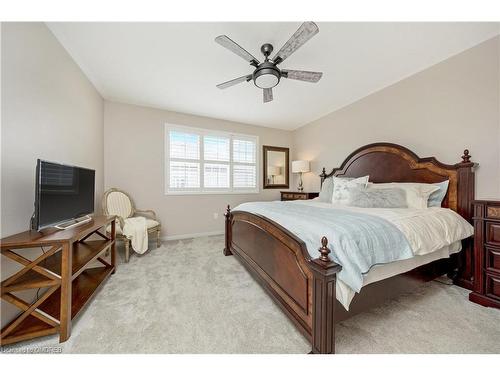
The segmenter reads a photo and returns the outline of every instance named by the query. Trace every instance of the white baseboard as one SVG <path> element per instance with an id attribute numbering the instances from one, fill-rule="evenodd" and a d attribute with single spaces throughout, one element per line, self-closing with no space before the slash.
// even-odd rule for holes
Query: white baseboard
<path id="1" fill-rule="evenodd" d="M 186 239 L 202 237 L 219 235 L 223 235 L 225 231 L 214 231 L 212 232 L 207 232 L 197 233 L 185 234 L 177 235 L 165 236 L 160 239 L 163 241 L 178 240 L 182 239 Z"/>

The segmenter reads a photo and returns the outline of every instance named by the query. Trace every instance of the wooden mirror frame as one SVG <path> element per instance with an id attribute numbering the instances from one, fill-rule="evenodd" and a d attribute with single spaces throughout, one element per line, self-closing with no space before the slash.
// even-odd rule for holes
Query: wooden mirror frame
<path id="1" fill-rule="evenodd" d="M 283 147 L 279 147 L 263 145 L 263 189 L 278 189 L 289 188 L 289 177 L 290 173 L 289 164 L 289 148 Z M 285 177 L 285 184 L 268 184 L 267 179 L 267 160 L 268 162 L 267 153 L 270 151 L 281 152 L 285 152 L 285 172 L 284 170 Z"/>

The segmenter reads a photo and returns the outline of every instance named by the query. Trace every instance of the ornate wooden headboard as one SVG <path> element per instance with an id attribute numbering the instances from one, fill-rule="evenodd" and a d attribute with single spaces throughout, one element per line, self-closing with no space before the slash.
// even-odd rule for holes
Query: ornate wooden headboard
<path id="1" fill-rule="evenodd" d="M 451 165 L 441 163 L 434 157 L 420 158 L 410 150 L 400 145 L 389 143 L 374 143 L 359 148 L 348 156 L 339 168 L 335 168 L 327 175 L 324 167 L 321 176 L 321 184 L 324 179 L 333 176 L 360 177 L 366 175 L 370 175 L 370 181 L 375 183 L 394 182 L 410 182 L 433 183 L 449 180 L 449 186 L 447 194 L 444 199 L 442 206 L 452 209 L 471 222 L 472 212 L 472 201 L 474 197 L 474 173 L 473 169 L 476 164 L 470 161 L 469 151 L 465 149 L 461 162 Z"/>

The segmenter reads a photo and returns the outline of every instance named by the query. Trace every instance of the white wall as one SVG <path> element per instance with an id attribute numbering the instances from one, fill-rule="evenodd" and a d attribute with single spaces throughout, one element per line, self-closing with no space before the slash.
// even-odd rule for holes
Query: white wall
<path id="1" fill-rule="evenodd" d="M 294 131 L 293 159 L 311 160 L 312 173 L 304 174 L 305 190 L 319 190 L 320 180 L 317 176 L 323 167 L 329 169 L 339 166 L 348 154 L 360 146 L 374 142 L 394 142 L 407 147 L 422 157 L 435 155 L 441 162 L 452 164 L 459 162 L 465 148 L 469 148 L 472 160 L 480 164 L 476 174 L 476 196 L 480 198 L 493 197 L 500 198 L 500 165 L 499 66 L 499 37 L 496 37 L 341 109 L 308 124 Z"/>
<path id="2" fill-rule="evenodd" d="M 33 212 L 35 167 L 37 158 L 82 166 L 96 170 L 96 196 L 101 197 L 103 189 L 103 99 L 67 53 L 43 23 L 1 23 L 1 44 L 2 59 L 1 74 L 2 105 L 1 128 L 1 238 L 28 229 L 30 218 Z M 16 310 L 2 301 L 2 326 L 11 319 Z M 2 279 L 7 277 L 17 268 L 2 256 Z"/>
<path id="3" fill-rule="evenodd" d="M 223 213 L 228 203 L 233 207 L 242 202 L 257 200 L 268 200 L 279 199 L 279 190 L 262 189 L 262 145 L 290 147 L 292 140 L 292 132 L 172 112 L 151 108 L 105 101 L 105 141 L 104 145 L 105 173 L 105 188 L 118 187 L 131 194 L 137 207 L 144 209 L 153 209 L 157 211 L 163 226 L 163 236 L 174 237 L 191 234 L 219 232 L 223 231 Z M 258 175 L 260 189 L 260 194 L 195 195 L 173 196 L 164 195 L 164 123 L 228 131 L 258 136 L 260 145 L 258 153 L 260 169 Z M 218 213 L 218 218 L 214 220 L 214 213 Z"/>

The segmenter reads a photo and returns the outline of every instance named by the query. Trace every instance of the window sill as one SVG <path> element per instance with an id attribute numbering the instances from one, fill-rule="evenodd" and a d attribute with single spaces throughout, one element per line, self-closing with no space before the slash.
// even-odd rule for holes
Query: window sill
<path id="1" fill-rule="evenodd" d="M 261 192 L 257 189 L 253 189 L 255 190 L 229 190 L 221 191 L 223 190 L 217 191 L 166 191 L 163 195 L 169 196 L 192 195 L 236 195 L 253 194 L 257 194 Z"/>

